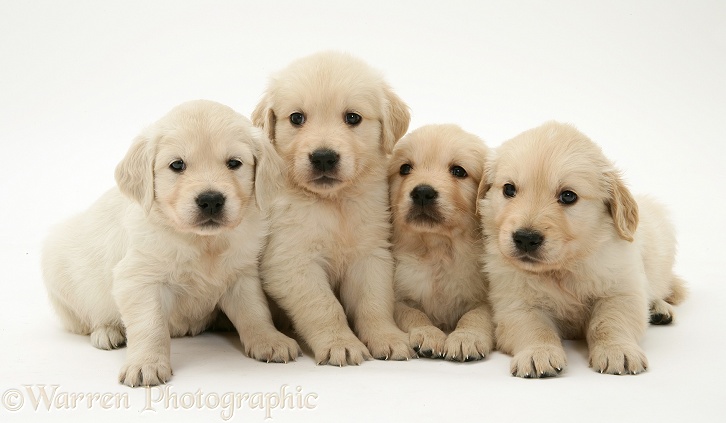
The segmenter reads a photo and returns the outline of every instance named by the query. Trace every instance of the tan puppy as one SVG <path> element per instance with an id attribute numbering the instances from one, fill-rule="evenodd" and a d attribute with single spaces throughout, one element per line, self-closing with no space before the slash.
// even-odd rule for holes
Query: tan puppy
<path id="1" fill-rule="evenodd" d="M 254 181 L 263 174 L 267 144 L 262 133 L 245 118 L 223 105 L 207 101 L 194 101 L 180 105 L 137 137 L 126 156 L 115 170 L 119 189 L 110 190 L 87 211 L 59 226 L 46 242 L 43 258 L 44 278 L 53 304 L 66 327 L 74 333 L 90 334 L 92 344 L 98 348 L 111 349 L 127 343 L 128 353 L 118 380 L 129 386 L 155 385 L 166 382 L 171 376 L 170 355 L 170 337 L 198 334 L 211 324 L 221 309 L 226 314 L 239 332 L 246 354 L 258 360 L 282 362 L 294 360 L 300 352 L 296 342 L 278 332 L 274 327 L 258 275 L 258 256 L 268 227 L 255 198 Z"/>
<path id="2" fill-rule="evenodd" d="M 485 358 L 494 346 L 494 332 L 490 308 L 487 298 L 487 282 L 479 264 L 482 246 L 480 226 L 476 212 L 477 188 L 482 178 L 487 148 L 479 138 L 454 125 L 431 125 L 420 128 L 406 136 L 395 146 L 389 168 L 390 192 L 393 216 L 393 253 L 395 261 L 396 322 L 404 330 L 409 332 L 409 344 L 423 356 L 444 357 L 451 360 L 467 361 Z"/>
<path id="3" fill-rule="evenodd" d="M 372 355 L 376 358 L 402 360 L 416 355 L 409 347 L 406 334 L 396 327 L 393 317 L 393 262 L 390 251 L 390 220 L 386 173 L 386 155 L 407 129 L 410 117 L 406 105 L 391 90 L 380 75 L 364 63 L 345 54 L 321 53 L 297 61 L 273 78 L 262 100 L 253 113 L 253 121 L 264 128 L 288 168 L 271 210 L 271 234 L 261 264 L 264 289 L 290 317 L 296 330 L 310 346 L 318 363 L 335 365 L 358 364 Z M 348 318 L 352 321 L 360 341 L 348 327 Z"/>
<path id="4" fill-rule="evenodd" d="M 584 337 L 588 342 L 590 366 L 598 372 L 613 374 L 637 374 L 647 369 L 647 358 L 638 344 L 650 320 L 654 324 L 669 324 L 673 317 L 672 305 L 685 298 L 684 282 L 672 273 L 675 253 L 674 231 L 661 207 L 648 198 L 634 199 L 622 181 L 619 173 L 596 145 L 572 126 L 550 122 L 519 135 L 501 145 L 489 167 L 491 173 L 480 191 L 488 191 L 480 206 L 486 243 L 485 268 L 490 278 L 490 296 L 497 325 L 496 333 L 499 350 L 513 355 L 511 374 L 521 377 L 553 377 L 565 367 L 566 357 L 560 340 Z"/>

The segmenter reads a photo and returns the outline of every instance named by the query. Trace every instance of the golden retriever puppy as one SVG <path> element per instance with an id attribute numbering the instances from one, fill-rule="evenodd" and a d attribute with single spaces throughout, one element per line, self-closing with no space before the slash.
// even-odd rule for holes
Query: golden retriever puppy
<path id="1" fill-rule="evenodd" d="M 74 333 L 90 335 L 92 345 L 108 350 L 127 344 L 128 352 L 119 377 L 120 382 L 130 386 L 146 386 L 164 383 L 171 377 L 170 338 L 201 333 L 222 310 L 239 332 L 246 354 L 258 360 L 281 362 L 293 361 L 300 353 L 297 343 L 275 330 L 258 275 L 258 257 L 268 228 L 255 196 L 254 180 L 264 172 L 267 144 L 262 133 L 250 121 L 221 104 L 201 100 L 181 104 L 138 136 L 116 170 L 117 189 L 110 190 L 84 213 L 60 225 L 47 240 L 43 256 L 43 272 L 50 299 L 65 326 Z"/>
<path id="2" fill-rule="evenodd" d="M 557 375 L 567 363 L 561 339 L 585 338 L 588 345 L 590 366 L 598 372 L 612 374 L 637 374 L 646 370 L 648 362 L 638 342 L 650 321 L 655 324 L 668 324 L 673 318 L 673 308 L 667 303 L 676 304 L 686 297 L 684 282 L 672 273 L 675 251 L 674 230 L 661 206 L 647 198 L 634 199 L 613 165 L 590 139 L 570 125 L 550 122 L 519 135 L 497 149 L 495 158 L 488 166 L 489 176 L 479 190 L 487 194 L 480 202 L 481 219 L 486 241 L 484 261 L 490 280 L 490 295 L 495 319 L 498 349 L 512 355 L 511 374 L 521 377 L 536 378 Z"/>
<path id="3" fill-rule="evenodd" d="M 410 346 L 426 357 L 440 357 L 461 361 L 479 360 L 487 356 L 494 346 L 494 328 L 487 298 L 487 282 L 479 264 L 482 247 L 480 225 L 476 212 L 477 190 L 483 175 L 487 149 L 481 139 L 454 125 L 429 125 L 412 132 L 395 145 L 389 168 L 390 195 L 393 219 L 393 254 L 396 264 L 394 276 L 396 297 L 395 316 L 397 325 L 409 333 Z"/>
<path id="4" fill-rule="evenodd" d="M 253 113 L 253 123 L 264 128 L 286 167 L 270 211 L 271 231 L 261 264 L 263 287 L 288 315 L 296 330 L 311 348 L 319 364 L 356 365 L 369 358 L 401 360 L 416 356 L 409 347 L 407 336 L 394 323 L 393 262 L 390 250 L 390 218 L 387 180 L 387 156 L 394 144 L 407 130 L 410 118 L 407 107 L 385 82 L 380 74 L 361 61 L 343 53 L 324 52 L 295 61 L 272 79 L 263 98 Z M 349 318 L 360 340 L 356 337 L 348 324 Z"/>

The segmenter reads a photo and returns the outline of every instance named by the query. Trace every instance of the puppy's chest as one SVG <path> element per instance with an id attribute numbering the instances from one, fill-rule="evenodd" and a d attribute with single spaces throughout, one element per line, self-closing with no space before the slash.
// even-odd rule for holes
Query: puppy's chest
<path id="1" fill-rule="evenodd" d="M 440 257 L 400 256 L 396 271 L 396 291 L 400 298 L 413 301 L 419 304 L 436 325 L 453 328 L 464 313 L 474 308 L 486 299 L 486 285 L 483 274 L 479 270 L 476 262 L 472 263 L 460 260 L 444 260 Z"/>

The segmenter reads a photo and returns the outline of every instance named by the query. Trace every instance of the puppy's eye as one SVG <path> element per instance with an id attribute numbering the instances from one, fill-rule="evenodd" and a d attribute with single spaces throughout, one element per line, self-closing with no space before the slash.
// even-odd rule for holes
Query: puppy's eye
<path id="1" fill-rule="evenodd" d="M 235 170 L 241 167 L 242 166 L 242 162 L 240 160 L 234 159 L 230 159 L 227 163 L 227 167 L 231 170 Z"/>
<path id="2" fill-rule="evenodd" d="M 174 160 L 169 166 L 170 169 L 175 172 L 180 173 L 186 169 L 186 165 L 183 160 Z"/>
<path id="3" fill-rule="evenodd" d="M 569 205 L 573 204 L 577 201 L 578 197 L 576 193 L 572 192 L 573 191 L 566 190 L 559 194 L 558 200 L 561 204 L 565 205 Z"/>
<path id="4" fill-rule="evenodd" d="M 516 187 L 512 184 L 508 183 L 503 185 L 503 194 L 505 197 L 512 198 L 516 196 Z"/>
<path id="5" fill-rule="evenodd" d="M 345 122 L 349 125 L 353 126 L 357 125 L 361 122 L 362 118 L 359 114 L 350 112 L 345 114 Z"/>
<path id="6" fill-rule="evenodd" d="M 407 175 L 411 173 L 412 167 L 410 164 L 404 164 L 402 165 L 401 165 L 399 173 L 401 174 L 399 175 Z"/>
<path id="7" fill-rule="evenodd" d="M 305 122 L 305 118 L 304 114 L 297 112 L 291 114 L 289 118 L 291 123 L 295 126 L 300 126 Z"/>
<path id="8" fill-rule="evenodd" d="M 454 176 L 458 178 L 464 178 L 468 176 L 468 174 L 464 168 L 460 166 L 456 165 L 455 165 L 450 168 L 450 173 Z"/>

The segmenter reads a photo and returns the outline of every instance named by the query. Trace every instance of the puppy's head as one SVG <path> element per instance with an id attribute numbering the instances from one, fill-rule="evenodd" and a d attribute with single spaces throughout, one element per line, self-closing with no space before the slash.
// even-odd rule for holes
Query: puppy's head
<path id="1" fill-rule="evenodd" d="M 358 180 L 380 164 L 396 142 L 407 130 L 410 118 L 407 106 L 389 87 L 380 74 L 361 61 L 346 54 L 327 52 L 313 55 L 294 62 L 272 79 L 264 96 L 252 115 L 253 122 L 264 129 L 288 167 L 290 181 L 298 187 L 322 196 L 330 196 Z"/>
<path id="2" fill-rule="evenodd" d="M 425 233 L 435 233 L 452 236 L 455 231 L 463 231 L 479 227 L 475 212 L 477 189 L 483 174 L 484 163 L 487 150 L 482 140 L 454 125 L 430 125 L 418 129 L 404 137 L 394 148 L 388 171 L 393 219 L 396 229 Z"/>
<path id="3" fill-rule="evenodd" d="M 539 127 L 525 132 L 497 148 L 496 157 L 489 165 L 490 172 L 480 191 L 488 191 L 481 204 L 483 226 L 491 249 L 497 249 L 506 260 L 518 267 L 531 272 L 552 271 L 565 269 L 593 252 L 605 242 L 616 236 L 631 242 L 638 223 L 637 205 L 612 164 L 591 140 L 571 126 L 554 122 L 549 122 Z"/>
<path id="4" fill-rule="evenodd" d="M 250 121 L 226 106 L 209 101 L 200 100 L 186 103 L 176 107 L 137 137 L 126 156 L 116 168 L 116 178 L 118 186 L 123 193 L 140 204 L 151 218 L 164 222 L 178 231 L 203 235 L 215 235 L 226 229 L 233 228 L 241 222 L 249 206 L 255 203 L 255 177 L 259 170 L 257 164 L 267 143 L 261 131 L 253 127 Z"/>

